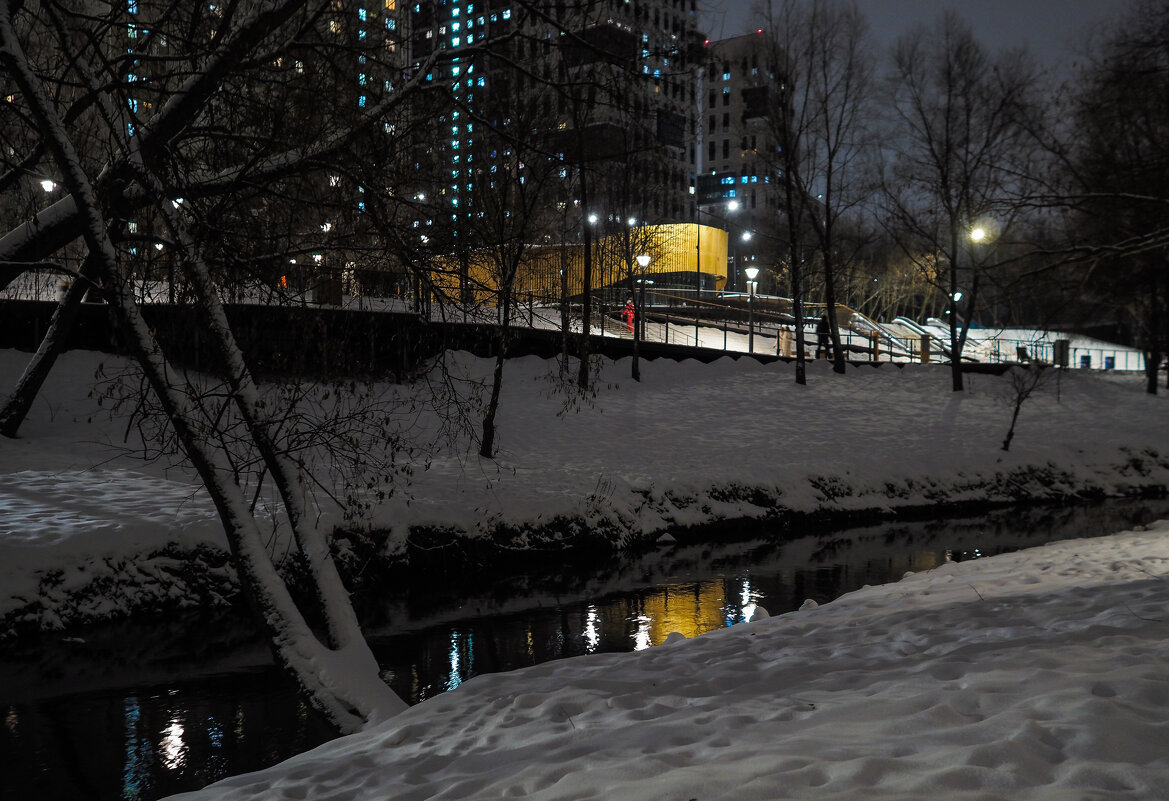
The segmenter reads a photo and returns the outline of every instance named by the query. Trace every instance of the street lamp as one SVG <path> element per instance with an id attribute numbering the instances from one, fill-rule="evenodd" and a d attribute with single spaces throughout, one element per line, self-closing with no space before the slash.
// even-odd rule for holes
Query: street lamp
<path id="1" fill-rule="evenodd" d="M 987 232 L 985 228 L 981 226 L 977 226 L 970 231 L 970 240 L 976 243 L 983 242 L 987 237 Z"/>
<path id="2" fill-rule="evenodd" d="M 638 304 L 639 308 L 636 320 L 639 339 L 644 340 L 645 336 L 644 320 L 645 308 L 645 287 L 646 283 L 645 272 L 652 258 L 647 254 L 639 254 L 635 259 L 641 270 L 641 277 L 639 281 L 639 297 Z"/>
<path id="3" fill-rule="evenodd" d="M 753 353 L 753 339 L 754 335 L 753 318 L 753 309 L 757 283 L 755 280 L 760 270 L 755 267 L 748 267 L 744 271 L 748 279 L 748 287 L 749 299 L 748 303 L 749 313 L 749 353 Z"/>
<path id="4" fill-rule="evenodd" d="M 44 192 L 49 193 L 53 192 L 56 188 L 56 184 L 53 180 L 49 179 L 44 179 L 39 182 Z"/>
<path id="5" fill-rule="evenodd" d="M 735 264 L 735 285 L 737 289 L 739 286 L 739 282 L 738 271 L 739 273 L 738 262 L 739 249 L 736 245 L 734 254 Z M 740 242 L 748 242 L 752 239 L 753 233 L 749 231 L 743 231 L 740 235 Z"/>

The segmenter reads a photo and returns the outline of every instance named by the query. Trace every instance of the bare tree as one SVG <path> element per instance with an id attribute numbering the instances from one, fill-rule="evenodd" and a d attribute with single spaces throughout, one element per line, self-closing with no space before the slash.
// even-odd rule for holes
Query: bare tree
<path id="1" fill-rule="evenodd" d="M 1036 74 L 1022 51 L 1010 51 L 991 57 L 975 39 L 968 25 L 952 12 L 945 12 L 933 29 L 919 28 L 897 41 L 889 85 L 888 106 L 893 117 L 887 138 L 893 155 L 885 192 L 890 229 L 905 254 L 927 274 L 943 275 L 950 333 L 949 346 L 954 392 L 963 390 L 962 351 L 979 299 L 980 280 L 994 265 L 989 243 L 1007 232 L 1020 214 L 1019 198 L 1025 194 L 1021 176 L 1027 175 L 1028 125 Z"/>
<path id="2" fill-rule="evenodd" d="M 1061 258 L 1051 260 L 1066 271 L 1069 260 L 1080 265 L 1081 291 L 1096 308 L 1112 309 L 1130 324 L 1145 356 L 1147 392 L 1156 393 L 1158 370 L 1169 348 L 1169 109 L 1164 101 L 1169 88 L 1169 4 L 1163 0 L 1141 0 L 1096 41 L 1072 94 L 1066 141 L 1059 149 L 1067 182 L 1058 192 L 1056 202 L 1068 212 L 1068 240 Z"/>
<path id="3" fill-rule="evenodd" d="M 768 32 L 779 91 L 769 108 L 768 123 L 779 152 L 771 156 L 782 181 L 794 286 L 801 286 L 797 277 L 810 252 L 818 256 L 823 274 L 823 288 L 833 346 L 835 372 L 844 372 L 846 363 L 836 313 L 839 278 L 855 253 L 855 247 L 846 244 L 847 220 L 871 194 L 875 185 L 872 168 L 875 164 L 869 122 L 872 116 L 874 61 L 867 23 L 854 2 L 846 0 L 785 1 L 768 8 Z M 803 334 L 801 320 L 797 320 L 797 335 Z"/>
<path id="4" fill-rule="evenodd" d="M 1012 367 L 1009 371 L 1010 389 L 1008 401 L 1012 408 L 1012 415 L 1010 423 L 1002 444 L 1002 451 L 1009 451 L 1015 432 L 1015 428 L 1023 405 L 1044 382 L 1045 376 L 1044 367 L 1037 365 L 1021 365 Z"/>
<path id="5" fill-rule="evenodd" d="M 51 253 L 80 235 L 87 255 L 78 281 L 89 281 L 114 311 L 125 339 L 185 453 L 203 481 L 219 513 L 244 591 L 263 625 L 278 662 L 297 678 L 312 703 L 344 732 L 396 713 L 405 706 L 380 679 L 378 666 L 364 639 L 313 511 L 279 409 L 267 404 L 241 353 L 224 314 L 206 240 L 208 209 L 197 209 L 199 197 L 235 201 L 234 187 L 319 170 L 323 161 L 352 145 L 363 125 L 370 126 L 411 94 L 412 83 L 404 81 L 394 96 L 351 115 L 343 113 L 313 146 L 286 139 L 268 125 L 259 148 L 232 147 L 233 135 L 220 118 L 233 104 L 218 105 L 227 87 L 246 87 L 248 73 L 293 56 L 324 7 L 300 0 L 279 3 L 230 5 L 221 17 L 207 18 L 202 4 L 188 18 L 164 17 L 150 27 L 154 36 L 169 23 L 191 32 L 195 49 L 172 57 L 184 67 L 167 71 L 148 90 L 149 102 L 126 95 L 128 83 L 137 83 L 138 62 L 99 38 L 104 32 L 139 23 L 118 18 L 68 16 L 53 3 L 0 4 L 0 63 L 15 90 L 16 102 L 43 138 L 38 142 L 69 196 L 37 215 L 46 225 L 24 225 L 8 233 L 8 260 L 34 250 Z M 166 350 L 142 319 L 134 291 L 139 265 L 131 246 L 121 245 L 126 218 L 148 212 L 177 260 L 210 336 L 223 393 L 203 393 L 167 360 Z M 237 421 L 277 495 L 311 586 L 313 614 L 325 622 L 321 636 L 313 629 L 269 553 L 242 484 L 240 465 L 249 459 L 225 448 L 215 429 L 226 415 Z M 83 121 L 69 111 L 74 101 L 93 110 Z M 93 130 L 101 131 L 101 147 L 92 145 Z M 223 396 L 228 405 L 204 406 Z"/>

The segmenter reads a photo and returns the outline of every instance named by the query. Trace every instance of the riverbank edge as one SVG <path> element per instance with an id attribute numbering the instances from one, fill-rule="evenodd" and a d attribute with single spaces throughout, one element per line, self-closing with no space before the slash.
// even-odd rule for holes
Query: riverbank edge
<path id="1" fill-rule="evenodd" d="M 833 476 L 808 476 L 807 483 L 819 500 L 809 508 L 796 508 L 782 488 L 736 484 L 713 486 L 701 492 L 639 490 L 637 505 L 594 507 L 589 514 L 563 514 L 547 520 L 495 524 L 474 532 L 452 527 L 418 525 L 398 539 L 385 530 L 334 532 L 334 556 L 358 607 L 423 585 L 458 587 L 462 591 L 490 585 L 498 572 L 549 569 L 586 569 L 624 552 L 644 552 L 667 540 L 683 543 L 718 542 L 763 538 L 779 541 L 890 521 L 956 518 L 1019 506 L 1169 497 L 1169 457 L 1149 448 L 1136 453 L 1121 448 L 1125 460 L 1105 470 L 1079 472 L 1049 464 L 1020 466 L 983 476 L 958 477 L 948 482 L 917 478 L 883 482 L 879 487 L 862 487 Z M 90 626 L 125 620 L 247 613 L 228 550 L 204 544 L 189 549 L 170 541 L 149 553 L 89 559 L 85 564 L 64 565 L 39 575 L 37 597 L 26 599 L 0 617 L 0 643 L 49 634 L 65 635 Z M 301 584 L 295 562 L 286 564 L 286 574 L 294 586 Z"/>

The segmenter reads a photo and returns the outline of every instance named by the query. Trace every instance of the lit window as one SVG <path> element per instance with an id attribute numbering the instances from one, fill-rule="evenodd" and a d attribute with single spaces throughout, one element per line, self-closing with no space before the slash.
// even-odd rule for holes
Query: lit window
<path id="1" fill-rule="evenodd" d="M 358 106 L 362 108 L 366 107 L 367 101 L 367 95 L 360 95 L 358 101 Z"/>
<path id="2" fill-rule="evenodd" d="M 367 11 L 363 8 L 358 8 L 358 17 L 361 22 L 367 21 Z"/>

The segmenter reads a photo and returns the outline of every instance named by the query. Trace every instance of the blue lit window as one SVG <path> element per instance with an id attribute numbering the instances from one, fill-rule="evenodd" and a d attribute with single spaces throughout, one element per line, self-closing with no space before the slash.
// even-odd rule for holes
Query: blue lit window
<path id="1" fill-rule="evenodd" d="M 367 101 L 367 95 L 360 95 L 358 101 L 358 106 L 362 108 L 366 107 Z"/>
<path id="2" fill-rule="evenodd" d="M 485 78 L 481 76 L 477 78 L 476 85 L 479 86 L 485 86 Z"/>
<path id="3" fill-rule="evenodd" d="M 731 80 L 731 73 L 729 72 L 724 72 L 722 75 L 722 79 L 723 81 L 727 81 Z"/>
<path id="4" fill-rule="evenodd" d="M 363 29 L 358 31 L 358 38 L 361 39 L 365 39 L 367 34 L 365 30 Z"/>
<path id="5" fill-rule="evenodd" d="M 357 205 L 359 212 L 364 212 L 366 208 L 366 205 L 364 201 L 359 201 Z"/>
<path id="6" fill-rule="evenodd" d="M 360 73 L 358 77 L 358 84 L 364 86 L 367 82 L 367 75 L 364 73 Z"/>
<path id="7" fill-rule="evenodd" d="M 138 4 L 137 0 L 128 0 L 127 9 L 129 14 L 138 14 Z"/>
<path id="8" fill-rule="evenodd" d="M 741 183 L 745 184 L 749 182 L 748 176 L 745 175 L 740 178 L 740 183 Z"/>
<path id="9" fill-rule="evenodd" d="M 461 73 L 461 68 L 457 66 L 451 67 L 451 73 L 452 77 L 456 77 Z"/>
<path id="10" fill-rule="evenodd" d="M 363 8 L 358 8 L 358 14 L 359 20 L 363 22 L 367 20 L 367 11 Z"/>
<path id="11" fill-rule="evenodd" d="M 127 126 L 127 134 L 131 137 L 135 135 L 135 126 L 130 122 Z"/>
<path id="12" fill-rule="evenodd" d="M 387 18 L 385 21 L 385 25 L 386 29 L 391 30 L 396 30 L 396 20 L 392 18 Z"/>
<path id="13" fill-rule="evenodd" d="M 456 7 L 452 9 L 452 17 L 458 17 L 460 13 L 460 8 Z"/>
<path id="14" fill-rule="evenodd" d="M 461 28 L 461 24 L 458 22 L 454 22 L 451 26 L 451 32 L 458 32 Z"/>
<path id="15" fill-rule="evenodd" d="M 511 9 L 505 9 L 502 13 L 502 19 L 507 20 L 511 18 Z"/>
<path id="16" fill-rule="evenodd" d="M 458 47 L 461 43 L 461 37 L 452 37 L 450 41 L 452 47 Z"/>

